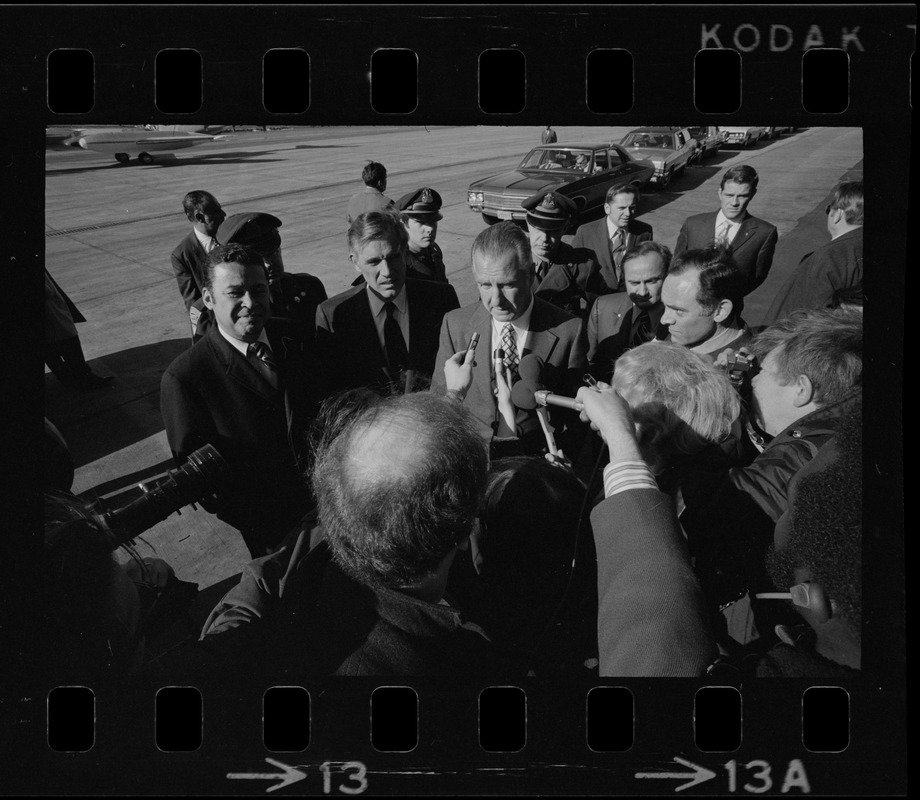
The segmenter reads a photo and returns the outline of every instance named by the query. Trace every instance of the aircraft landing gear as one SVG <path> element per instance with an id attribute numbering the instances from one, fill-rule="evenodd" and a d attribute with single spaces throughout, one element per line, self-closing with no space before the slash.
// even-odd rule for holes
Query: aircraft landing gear
<path id="1" fill-rule="evenodd" d="M 145 152 L 141 152 L 138 157 L 140 162 L 146 165 L 153 163 L 154 159 L 149 153 Z"/>
<path id="2" fill-rule="evenodd" d="M 115 153 L 115 159 L 120 163 L 128 163 L 130 159 L 129 155 L 125 153 Z"/>

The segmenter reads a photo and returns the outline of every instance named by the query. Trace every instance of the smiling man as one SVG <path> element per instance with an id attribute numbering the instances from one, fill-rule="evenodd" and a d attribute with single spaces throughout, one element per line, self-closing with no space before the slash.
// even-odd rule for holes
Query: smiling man
<path id="1" fill-rule="evenodd" d="M 778 236 L 777 228 L 770 223 L 752 216 L 747 209 L 757 192 L 759 177 L 755 169 L 747 165 L 739 165 L 726 171 L 721 180 L 718 196 L 720 204 L 720 210 L 688 217 L 682 225 L 674 251 L 675 259 L 686 251 L 710 247 L 714 244 L 722 244 L 728 247 L 744 278 L 743 295 L 749 294 L 764 282 L 771 267 Z"/>
<path id="2" fill-rule="evenodd" d="M 303 326 L 287 319 L 270 319 L 270 291 L 262 256 L 245 246 L 232 244 L 218 247 L 209 255 L 202 291 L 203 301 L 215 320 L 201 340 L 171 363 L 161 379 L 161 410 L 171 451 L 178 465 L 205 443 L 213 445 L 231 467 L 230 484 L 207 509 L 240 531 L 253 557 L 265 555 L 300 521 L 312 502 L 301 477 L 303 436 L 321 398 L 315 377 L 318 371 L 303 340 Z"/>
<path id="3" fill-rule="evenodd" d="M 473 334 L 478 334 L 479 342 L 475 360 L 464 365 L 463 387 L 457 395 L 476 418 L 478 429 L 485 440 L 493 444 L 493 452 L 537 454 L 546 445 L 535 411 L 516 409 L 515 431 L 500 431 L 502 419 L 498 407 L 495 362 L 501 360 L 513 383 L 519 378 L 518 368 L 522 358 L 533 353 L 545 362 L 539 382 L 553 392 L 565 394 L 572 390 L 586 367 L 584 328 L 581 320 L 534 296 L 532 251 L 527 235 L 512 221 L 498 223 L 482 231 L 472 245 L 472 272 L 479 291 L 479 302 L 453 311 L 444 317 L 436 362 L 441 367 L 456 354 L 467 351 Z M 443 391 L 447 388 L 444 372 L 439 368 L 433 377 L 433 388 Z M 564 421 L 564 411 L 558 418 Z"/>
<path id="4" fill-rule="evenodd" d="M 434 369 L 441 321 L 445 313 L 460 306 L 455 290 L 448 284 L 427 280 L 407 279 L 408 230 L 394 211 L 362 213 L 352 224 L 347 235 L 349 259 L 364 281 L 322 303 L 317 309 L 316 323 L 318 352 L 326 375 L 335 389 L 364 387 L 381 388 L 395 385 L 402 389 L 411 388 L 419 376 L 429 379 Z"/>

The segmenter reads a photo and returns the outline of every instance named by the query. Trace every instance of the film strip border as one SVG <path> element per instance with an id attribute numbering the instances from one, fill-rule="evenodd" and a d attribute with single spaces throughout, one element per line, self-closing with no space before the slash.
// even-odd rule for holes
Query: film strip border
<path id="1" fill-rule="evenodd" d="M 755 112 L 762 118 L 793 114 L 817 124 L 840 124 L 840 113 L 855 115 L 909 111 L 915 18 L 910 6 L 852 7 L 613 7 L 567 6 L 438 8 L 419 7 L 267 8 L 185 6 L 124 10 L 90 7 L 58 9 L 49 30 L 26 8 L 7 9 L 8 66 L 20 77 L 20 99 L 49 112 L 49 120 L 66 124 L 78 118 L 179 122 L 191 115 L 242 120 L 257 117 L 285 124 L 366 124 L 370 122 L 539 122 L 551 116 L 575 124 L 610 123 L 609 115 L 632 114 L 655 123 L 667 112 L 668 119 Z"/>
<path id="2" fill-rule="evenodd" d="M 269 686 L 254 680 L 245 686 L 157 687 L 98 686 L 63 699 L 62 687 L 21 706 L 41 723 L 27 728 L 43 791 L 79 795 L 105 787 L 106 793 L 127 794 L 180 790 L 188 795 L 222 792 L 233 794 L 261 793 L 299 782 L 298 792 L 310 794 L 428 794 L 433 793 L 656 794 L 700 786 L 709 794 L 896 793 L 903 782 L 889 771 L 890 749 L 874 722 L 897 718 L 892 699 L 852 687 L 807 685 L 799 681 L 766 681 L 748 686 L 696 686 L 694 682 L 630 681 L 560 686 L 541 682 L 496 686 L 419 681 L 409 687 L 357 678 L 300 686 Z"/>
<path id="3" fill-rule="evenodd" d="M 903 221 L 908 204 L 908 165 L 896 160 L 909 152 L 915 7 L 903 5 L 874 7 L 641 7 L 303 8 L 184 7 L 3 9 L 3 124 L 10 133 L 4 170 L 8 191 L 20 201 L 6 219 L 21 235 L 10 245 L 10 263 L 23 268 L 41 261 L 43 187 L 42 143 L 45 125 L 122 121 L 185 122 L 188 116 L 279 124 L 544 124 L 547 119 L 574 124 L 651 123 L 705 117 L 728 124 L 749 115 L 801 124 L 862 126 L 866 132 L 866 173 L 876 175 L 875 199 L 889 198 L 890 220 Z M 15 656 L 4 665 L 2 743 L 11 765 L 8 790 L 35 793 L 259 792 L 278 787 L 291 768 L 305 773 L 298 790 L 307 793 L 486 793 L 497 792 L 641 794 L 696 787 L 719 793 L 806 792 L 797 762 L 813 793 L 894 794 L 906 792 L 904 652 L 892 651 L 885 626 L 903 627 L 903 606 L 872 586 L 903 577 L 903 546 L 867 553 L 868 637 L 874 637 L 866 676 L 849 686 L 833 685 L 831 714 L 840 714 L 840 691 L 847 695 L 847 744 L 838 751 L 814 750 L 803 739 L 804 697 L 818 684 L 768 681 L 737 687 L 737 701 L 720 699 L 716 720 L 728 708 L 741 725 L 715 725 L 717 734 L 738 730 L 740 745 L 714 753 L 701 747 L 693 720 L 705 681 L 600 682 L 591 686 L 521 685 L 509 696 L 524 700 L 523 746 L 518 750 L 484 748 L 479 727 L 482 691 L 499 687 L 410 683 L 416 704 L 416 746 L 406 753 L 375 749 L 371 710 L 378 684 L 355 681 L 304 687 L 309 706 L 308 740 L 302 751 L 274 751 L 265 740 L 266 691 L 274 685 L 201 686 L 201 743 L 194 749 L 159 750 L 156 731 L 157 701 L 165 687 L 88 686 L 94 720 L 90 749 L 56 749 L 48 739 L 57 687 L 24 672 Z M 591 690 L 626 687 L 632 703 L 632 745 L 626 750 L 591 748 Z M 84 51 L 92 55 L 92 106 L 49 108 L 49 67 L 53 52 Z M 275 51 L 308 55 L 308 91 L 286 93 L 307 106 L 296 112 L 273 111 L 265 87 L 266 55 Z M 194 52 L 201 62 L 197 93 L 177 97 L 180 111 L 157 108 L 157 56 L 165 51 Z M 827 49 L 847 57 L 847 88 L 816 108 L 803 95 L 804 54 Z M 739 106 L 717 91 L 718 110 L 703 110 L 696 80 L 702 49 L 740 64 Z M 376 53 L 382 75 L 403 75 L 408 52 L 415 67 L 415 106 L 398 90 L 389 111 L 376 108 L 372 88 Z M 866 499 L 871 528 L 903 533 L 897 480 L 891 492 Z M 632 67 L 631 105 L 607 91 L 591 65 L 614 66 L 625 52 Z M 481 58 L 490 51 L 523 65 L 509 93 L 503 76 L 482 81 Z M 904 241 L 875 231 L 867 234 L 881 264 L 905 262 Z M 901 446 L 887 424 L 867 418 L 877 449 Z M 877 377 L 893 369 L 898 387 L 902 356 L 897 352 L 868 362 Z M 880 335 L 903 332 L 898 312 L 881 324 L 869 306 L 867 322 Z M 10 518 L 25 532 L 40 522 L 40 511 L 16 513 Z M 27 598 L 28 571 L 10 579 L 7 588 Z M 41 397 L 41 386 L 23 380 L 22 398 Z M 867 393 L 888 393 L 890 380 L 869 384 Z M 702 768 L 718 776 L 693 783 Z M 227 778 L 231 775 L 278 775 L 282 778 Z"/>

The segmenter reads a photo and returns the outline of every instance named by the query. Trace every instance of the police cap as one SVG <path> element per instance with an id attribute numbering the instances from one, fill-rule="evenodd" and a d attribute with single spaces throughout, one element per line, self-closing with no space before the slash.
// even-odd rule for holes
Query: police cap
<path id="1" fill-rule="evenodd" d="M 555 191 L 550 191 L 533 195 L 522 202 L 522 207 L 527 210 L 526 218 L 528 225 L 545 230 L 554 230 L 564 227 L 577 211 L 577 205 L 569 198 Z"/>
<path id="2" fill-rule="evenodd" d="M 397 212 L 418 220 L 429 218 L 436 220 L 442 219 L 440 212 L 442 200 L 438 192 L 428 187 L 423 187 L 400 197 L 396 204 Z"/>
<path id="3" fill-rule="evenodd" d="M 215 236 L 220 244 L 238 243 L 250 247 L 264 257 L 269 256 L 280 248 L 281 239 L 277 229 L 281 227 L 282 223 L 280 219 L 270 214 L 261 212 L 246 212 L 228 216 L 220 226 Z"/>

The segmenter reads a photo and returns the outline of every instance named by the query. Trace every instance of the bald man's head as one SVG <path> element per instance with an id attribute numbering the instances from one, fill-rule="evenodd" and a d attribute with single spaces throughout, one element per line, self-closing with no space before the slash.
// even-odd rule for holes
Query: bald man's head
<path id="1" fill-rule="evenodd" d="M 414 585 L 436 569 L 443 559 L 470 533 L 483 491 L 488 465 L 487 451 L 467 410 L 427 392 L 376 399 L 359 414 L 352 414 L 335 438 L 319 445 L 312 473 L 322 526 L 337 563 L 356 579 L 397 588 Z"/>

